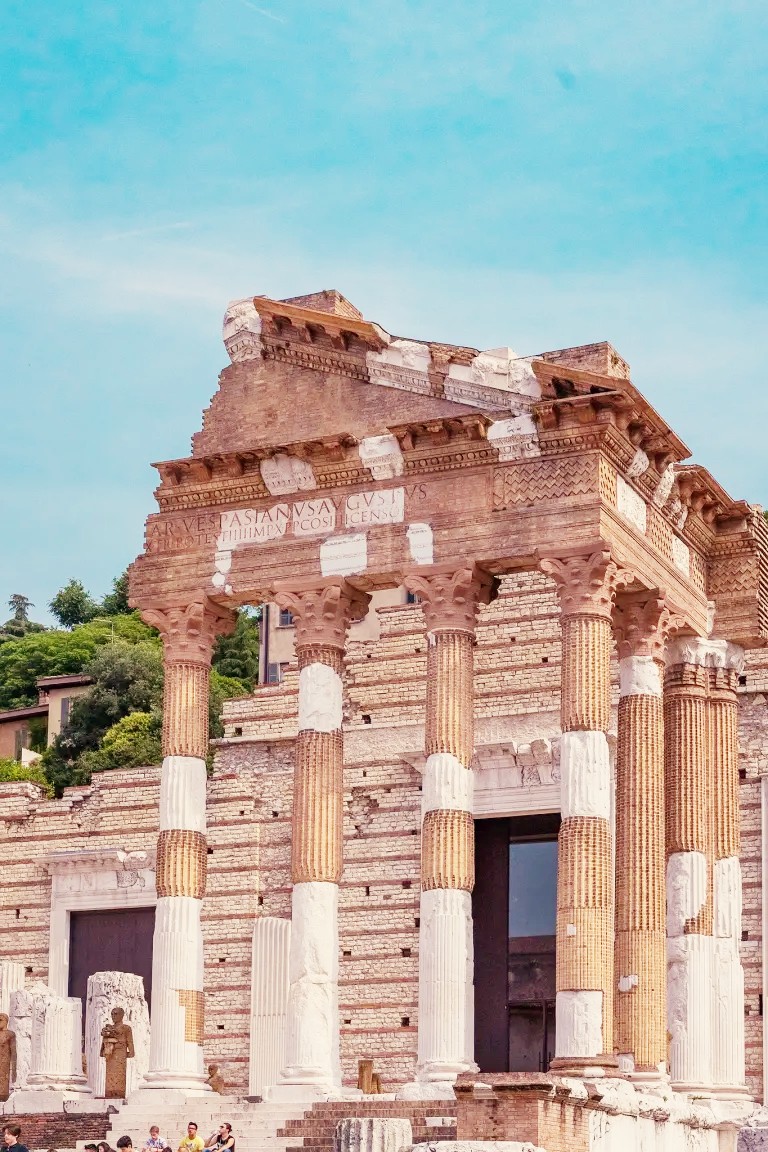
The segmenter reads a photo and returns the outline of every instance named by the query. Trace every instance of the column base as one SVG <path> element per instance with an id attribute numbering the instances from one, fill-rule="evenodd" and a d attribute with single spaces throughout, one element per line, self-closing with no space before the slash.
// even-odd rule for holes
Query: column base
<path id="1" fill-rule="evenodd" d="M 175 1091 L 180 1098 L 179 1102 L 183 1102 L 183 1096 L 188 1095 L 202 1096 L 211 1094 L 212 1090 L 204 1078 L 193 1073 L 176 1073 L 168 1071 L 149 1071 L 145 1075 L 141 1085 L 137 1092 L 150 1091 Z"/>
<path id="2" fill-rule="evenodd" d="M 479 1066 L 473 1061 L 431 1061 L 418 1067 L 416 1077 L 416 1083 L 442 1083 L 447 1082 L 452 1084 L 459 1076 L 465 1073 L 476 1073 L 480 1071 Z"/>
<path id="3" fill-rule="evenodd" d="M 634 1059 L 631 1055 L 618 1053 L 617 1055 L 619 1074 L 622 1075 L 632 1083 L 639 1086 L 647 1086 L 652 1089 L 659 1086 L 670 1086 L 670 1077 L 665 1060 L 656 1067 L 635 1068 Z"/>
<path id="4" fill-rule="evenodd" d="M 442 1081 L 416 1081 L 404 1084 L 395 1094 L 395 1099 L 409 1101 L 423 1101 L 456 1100 L 452 1081 L 444 1080 Z"/>
<path id="5" fill-rule="evenodd" d="M 265 1093 L 264 1100 L 270 1102 L 295 1104 L 312 1103 L 317 1101 L 342 1099 L 342 1091 L 340 1087 L 329 1083 L 313 1082 L 282 1082 L 268 1088 Z"/>
<path id="6" fill-rule="evenodd" d="M 556 1057 L 550 1062 L 549 1071 L 560 1075 L 578 1078 L 591 1077 L 606 1077 L 622 1079 L 628 1079 L 627 1074 L 620 1070 L 618 1058 L 613 1054 L 602 1053 L 591 1057 Z"/>
<path id="7" fill-rule="evenodd" d="M 672 1091 L 693 1095 L 698 1099 L 718 1101 L 730 1101 L 741 1103 L 753 1101 L 755 1098 L 746 1085 L 722 1086 L 716 1086 L 676 1081 L 671 1082 Z"/>

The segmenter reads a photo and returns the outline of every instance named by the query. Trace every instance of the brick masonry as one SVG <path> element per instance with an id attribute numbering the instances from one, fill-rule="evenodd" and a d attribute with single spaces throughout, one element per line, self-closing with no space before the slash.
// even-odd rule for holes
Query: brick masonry
<path id="1" fill-rule="evenodd" d="M 340 908 L 340 999 L 342 1064 L 345 1084 L 355 1085 L 359 1058 L 371 1057 L 387 1091 L 412 1077 L 416 1058 L 420 863 L 420 774 L 411 764 L 423 748 L 426 648 L 422 610 L 417 604 L 381 608 L 379 639 L 348 644 L 345 691 L 345 836 Z M 290 670 L 282 684 L 225 705 L 225 737 L 217 746 L 215 770 L 208 787 L 209 877 L 203 911 L 206 1001 L 205 1060 L 218 1061 L 229 1091 L 247 1090 L 252 922 L 256 915 L 290 916 L 290 840 L 297 676 Z M 46 801 L 31 784 L 0 784 L 0 815 L 5 827 L 5 872 L 0 907 L 0 955 L 26 964 L 29 977 L 47 978 L 51 881 L 43 862 L 49 852 L 82 848 L 151 849 L 156 840 L 159 767 L 104 773 L 88 787 L 70 789 L 61 801 Z M 556 736 L 559 732 L 560 649 L 559 609 L 553 584 L 543 576 L 530 573 L 504 577 L 498 599 L 479 613 L 476 655 L 476 721 L 478 746 Z M 741 797 L 747 1057 L 749 1087 L 762 1094 L 762 966 L 760 774 L 768 768 L 765 740 L 768 658 L 752 653 L 740 691 Z M 615 659 L 612 668 L 613 731 L 618 691 Z"/>

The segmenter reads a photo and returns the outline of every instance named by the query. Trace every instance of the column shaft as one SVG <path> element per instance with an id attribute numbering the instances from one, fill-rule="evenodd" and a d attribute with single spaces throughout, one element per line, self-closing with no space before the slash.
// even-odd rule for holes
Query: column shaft
<path id="1" fill-rule="evenodd" d="M 712 1077 L 712 1023 L 709 1005 L 713 975 L 712 900 L 713 830 L 713 776 L 708 752 L 707 673 L 705 667 L 679 657 L 698 654 L 678 651 L 680 644 L 671 644 L 664 689 L 666 796 L 668 1027 L 670 1038 L 670 1073 L 675 1087 L 710 1086 Z"/>
<path id="2" fill-rule="evenodd" d="M 741 650 L 727 644 L 724 655 L 723 666 L 710 670 L 709 699 L 710 721 L 710 747 L 713 770 L 714 809 L 713 922 L 714 945 L 713 1024 L 713 1082 L 720 1089 L 744 1091 L 745 1079 L 744 975 L 740 957 L 742 890 L 740 854 L 737 712 L 736 684 L 743 657 Z"/>
<path id="3" fill-rule="evenodd" d="M 343 866 L 343 653 L 348 623 L 363 616 L 369 598 L 341 582 L 328 582 L 314 588 L 283 587 L 276 596 L 280 606 L 291 609 L 296 625 L 296 645 L 299 670 L 298 725 L 294 777 L 291 864 L 293 882 L 287 1020 L 286 1064 L 271 1095 L 333 1091 L 341 1087 L 338 996 L 338 888 Z"/>
<path id="4" fill-rule="evenodd" d="M 236 616 L 207 601 L 186 606 L 143 612 L 145 620 L 160 630 L 164 643 L 163 763 L 162 767 L 156 873 L 157 901 L 153 947 L 153 998 L 151 1020 L 150 1066 L 144 1082 L 148 1088 L 198 1090 L 205 1089 L 204 1040 L 204 962 L 201 911 L 206 888 L 208 849 L 206 835 L 206 755 L 208 743 L 208 705 L 210 660 L 215 635 L 232 630 Z"/>
<path id="5" fill-rule="evenodd" d="M 620 687 L 615 808 L 615 1012 L 614 1044 L 622 1070 L 645 1079 L 665 1075 L 667 1057 L 665 880 L 664 743 L 662 684 L 664 649 L 672 618 L 660 596 L 636 593 L 621 599 L 615 611 L 614 626 L 619 657 Z"/>
<path id="6" fill-rule="evenodd" d="M 610 828 L 611 770 L 606 731 L 610 718 L 610 687 L 611 605 L 620 574 L 606 551 L 541 561 L 542 570 L 556 579 L 561 602 L 563 655 L 561 689 L 561 825 L 559 839 L 556 946 L 556 1059 L 585 1061 L 613 1051 L 613 916 L 611 832 Z"/>
<path id="7" fill-rule="evenodd" d="M 439 570 L 407 579 L 407 586 L 422 598 L 428 634 L 425 746 L 427 757 L 423 775 L 419 971 L 418 1080 L 452 1082 L 460 1073 L 474 1069 L 474 968 L 471 894 L 474 884 L 473 780 L 471 766 L 474 747 L 473 654 L 475 615 L 478 604 L 491 598 L 492 580 L 472 568 L 456 571 Z"/>

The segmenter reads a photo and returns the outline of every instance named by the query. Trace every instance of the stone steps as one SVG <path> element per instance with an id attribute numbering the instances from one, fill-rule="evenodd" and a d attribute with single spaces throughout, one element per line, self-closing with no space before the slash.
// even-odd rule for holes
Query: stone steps
<path id="1" fill-rule="evenodd" d="M 290 1138 L 277 1136 L 278 1130 L 291 1120 L 299 1119 L 309 1105 L 299 1105 L 248 1102 L 239 1097 L 193 1097 L 182 1103 L 164 1103 L 160 1098 L 154 1103 L 149 1092 L 139 1098 L 130 1100 L 112 1117 L 107 1138 L 114 1147 L 119 1136 L 126 1134 L 132 1137 L 135 1149 L 140 1149 L 148 1135 L 150 1126 L 156 1123 L 161 1133 L 175 1151 L 186 1132 L 187 1124 L 191 1121 L 198 1123 L 198 1132 L 205 1140 L 224 1121 L 231 1123 L 235 1135 L 237 1152 L 284 1152 L 290 1142 Z"/>

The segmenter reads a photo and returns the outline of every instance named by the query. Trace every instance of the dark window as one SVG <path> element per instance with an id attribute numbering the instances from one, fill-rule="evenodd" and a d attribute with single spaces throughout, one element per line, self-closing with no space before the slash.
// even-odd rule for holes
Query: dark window
<path id="1" fill-rule="evenodd" d="M 67 697 L 63 697 L 61 700 L 61 728 L 64 728 L 68 722 L 70 712 L 71 698 Z"/>
<path id="2" fill-rule="evenodd" d="M 408 591 L 407 590 L 405 604 L 416 604 L 421 602 L 421 599 L 418 594 Z"/>
<path id="3" fill-rule="evenodd" d="M 293 626 L 293 616 L 290 610 L 286 609 L 280 609 L 279 614 L 279 627 L 286 627 Z"/>
<path id="4" fill-rule="evenodd" d="M 266 684 L 271 685 L 279 684 L 281 677 L 281 665 L 277 663 L 269 663 L 267 667 Z"/>

